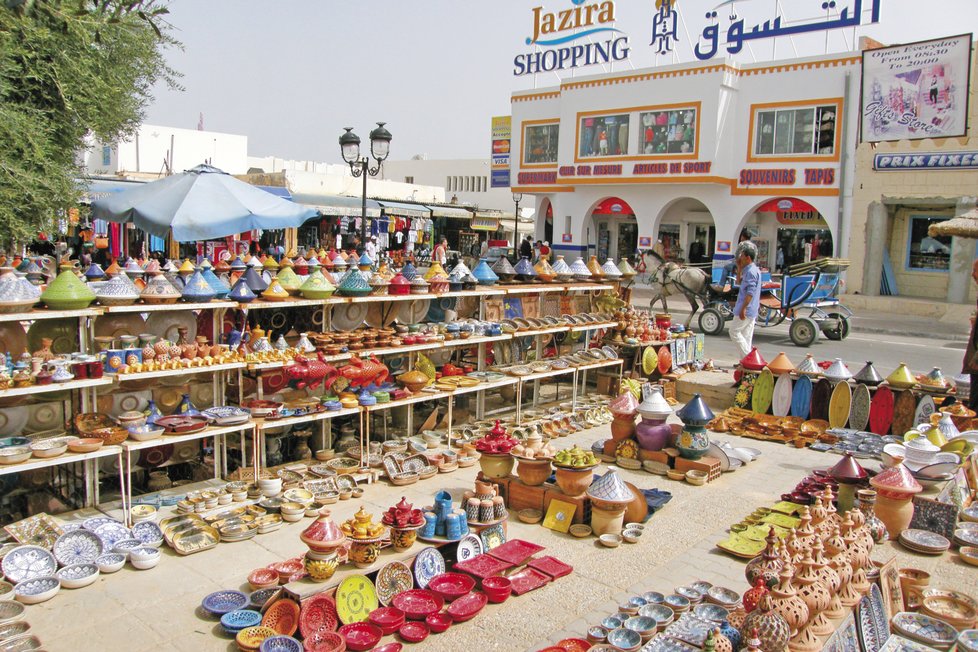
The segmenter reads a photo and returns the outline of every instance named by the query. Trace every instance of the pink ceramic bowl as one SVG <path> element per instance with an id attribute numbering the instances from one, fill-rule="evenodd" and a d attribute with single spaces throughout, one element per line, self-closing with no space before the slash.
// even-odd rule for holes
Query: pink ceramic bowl
<path id="1" fill-rule="evenodd" d="M 490 602 L 497 603 L 502 603 L 509 597 L 512 591 L 512 583 L 508 578 L 500 576 L 494 576 L 482 579 L 482 589 L 486 594 Z"/>

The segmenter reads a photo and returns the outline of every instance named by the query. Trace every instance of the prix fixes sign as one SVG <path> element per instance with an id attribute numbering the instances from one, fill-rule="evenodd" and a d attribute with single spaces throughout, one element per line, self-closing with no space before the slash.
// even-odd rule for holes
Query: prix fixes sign
<path id="1" fill-rule="evenodd" d="M 525 45 L 534 47 L 535 51 L 517 55 L 513 61 L 513 75 L 518 76 L 569 69 L 599 64 L 606 64 L 627 59 L 630 51 L 628 37 L 612 26 L 616 20 L 614 2 L 608 0 L 601 2 L 588 2 L 584 0 L 571 0 L 571 6 L 560 10 L 549 12 L 540 7 L 532 9 L 532 36 L 525 38 Z M 605 39 L 591 42 L 594 36 Z"/>
<path id="2" fill-rule="evenodd" d="M 978 151 L 962 151 L 946 153 L 918 153 L 901 155 L 887 154 L 875 154 L 873 164 L 873 169 L 879 171 L 932 170 L 953 170 L 978 169 Z"/>

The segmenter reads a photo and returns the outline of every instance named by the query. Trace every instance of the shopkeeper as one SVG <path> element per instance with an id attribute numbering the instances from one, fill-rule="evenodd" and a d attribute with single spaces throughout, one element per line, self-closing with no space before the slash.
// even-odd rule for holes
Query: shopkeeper
<path id="1" fill-rule="evenodd" d="M 372 261 L 376 261 L 377 253 L 377 238 L 375 235 L 371 235 L 368 240 L 365 246 L 365 252 Z"/>
<path id="2" fill-rule="evenodd" d="M 750 353 L 755 322 L 758 314 L 761 289 L 761 273 L 755 262 L 757 249 L 755 244 L 748 240 L 739 244 L 735 260 L 740 281 L 739 290 L 733 313 L 734 314 L 730 330 L 731 339 L 738 347 L 743 358 Z"/>

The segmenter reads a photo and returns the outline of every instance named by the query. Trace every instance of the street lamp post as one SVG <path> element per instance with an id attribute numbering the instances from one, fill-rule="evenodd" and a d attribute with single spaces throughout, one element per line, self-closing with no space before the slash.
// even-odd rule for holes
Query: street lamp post
<path id="1" fill-rule="evenodd" d="M 512 196 L 515 203 L 514 228 L 514 249 L 517 260 L 519 257 L 519 248 L 521 243 L 519 239 L 519 216 L 520 218 L 519 207 L 520 203 L 523 197 L 523 194 L 514 192 Z"/>
<path id="2" fill-rule="evenodd" d="M 365 247 L 367 235 L 367 214 L 366 210 L 367 192 L 367 176 L 377 176 L 380 171 L 382 162 L 388 157 L 390 142 L 393 136 L 385 127 L 385 122 L 378 122 L 376 128 L 371 131 L 369 135 L 371 147 L 370 153 L 377 165 L 373 167 L 369 167 L 370 157 L 366 156 L 360 157 L 360 138 L 354 133 L 350 127 L 344 127 L 345 131 L 339 138 L 339 143 L 343 159 L 349 164 L 353 177 L 362 177 L 363 181 L 362 192 L 361 233 L 361 245 Z"/>

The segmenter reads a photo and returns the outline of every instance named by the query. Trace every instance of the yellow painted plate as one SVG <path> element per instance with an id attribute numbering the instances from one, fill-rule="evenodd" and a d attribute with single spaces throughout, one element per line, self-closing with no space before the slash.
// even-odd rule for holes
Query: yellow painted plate
<path id="1" fill-rule="evenodd" d="M 852 399 L 852 392 L 851 388 L 847 382 L 844 381 L 837 384 L 832 393 L 829 405 L 829 424 L 831 428 L 844 428 L 848 421 Z"/>
<path id="2" fill-rule="evenodd" d="M 658 357 L 654 347 L 647 346 L 642 356 L 642 365 L 643 371 L 646 375 L 650 375 L 657 368 L 658 362 Z"/>
<path id="3" fill-rule="evenodd" d="M 751 399 L 753 411 L 760 414 L 766 414 L 771 406 L 773 396 L 775 379 L 772 372 L 766 367 L 760 374 L 755 382 Z"/>
<path id="4" fill-rule="evenodd" d="M 716 544 L 718 548 L 739 558 L 750 559 L 758 555 L 766 546 L 766 541 L 755 541 L 741 537 L 735 533 L 731 533 L 727 539 Z"/>
<path id="5" fill-rule="evenodd" d="M 369 613 L 378 607 L 379 603 L 373 583 L 365 575 L 352 575 L 343 580 L 336 592 L 335 597 L 338 617 L 342 623 L 348 624 L 367 620 Z"/>

